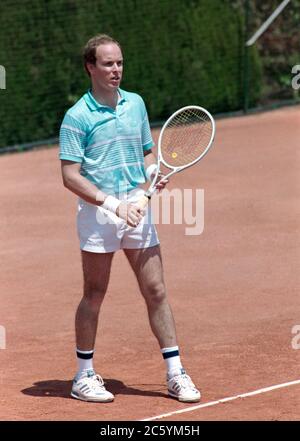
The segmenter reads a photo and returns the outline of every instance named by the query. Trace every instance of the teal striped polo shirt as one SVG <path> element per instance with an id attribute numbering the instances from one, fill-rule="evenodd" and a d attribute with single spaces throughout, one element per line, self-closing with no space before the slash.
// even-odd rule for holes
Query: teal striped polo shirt
<path id="1" fill-rule="evenodd" d="M 145 182 L 144 151 L 151 149 L 154 144 L 152 138 L 146 109 L 143 99 L 137 94 L 119 89 L 120 99 L 115 109 L 103 105 L 95 100 L 90 90 L 72 107 L 65 114 L 60 130 L 60 144 L 59 159 L 77 162 L 81 164 L 80 173 L 107 194 L 116 194 L 130 191 Z"/>

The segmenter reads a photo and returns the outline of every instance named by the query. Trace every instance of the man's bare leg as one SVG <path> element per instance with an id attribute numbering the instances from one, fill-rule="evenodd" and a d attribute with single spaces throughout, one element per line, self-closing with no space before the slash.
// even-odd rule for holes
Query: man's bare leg
<path id="1" fill-rule="evenodd" d="M 131 266 L 137 278 L 141 292 L 145 300 L 147 307 L 150 325 L 153 332 L 158 341 L 161 348 L 177 346 L 177 342 L 175 326 L 173 315 L 169 304 L 167 298 L 163 274 L 163 270 L 160 249 L 159 245 L 153 247 L 144 249 L 125 249 L 124 251 Z"/>
<path id="2" fill-rule="evenodd" d="M 160 249 L 159 245 L 154 247 L 143 249 L 126 249 L 124 251 L 135 273 L 142 293 L 146 302 L 151 328 L 159 343 L 167 368 L 167 385 L 169 395 L 183 402 L 198 402 L 200 399 L 200 393 L 182 367 L 178 350 L 174 318 L 170 306 L 167 299 L 163 275 L 163 270 Z"/>
<path id="3" fill-rule="evenodd" d="M 71 394 L 74 398 L 85 401 L 104 402 L 110 402 L 114 400 L 113 394 L 106 390 L 102 378 L 94 373 L 93 364 L 93 355 L 97 329 L 99 312 L 108 286 L 113 253 L 94 253 L 82 251 L 82 261 L 84 281 L 84 288 L 83 297 L 78 307 L 75 320 L 77 352 L 78 370 L 73 382 Z"/>
<path id="4" fill-rule="evenodd" d="M 95 343 L 98 321 L 99 311 L 105 295 L 108 285 L 113 255 L 113 253 L 94 253 L 82 251 L 82 261 L 84 284 L 83 296 L 76 313 L 75 324 L 77 349 L 85 351 L 93 350 Z"/>

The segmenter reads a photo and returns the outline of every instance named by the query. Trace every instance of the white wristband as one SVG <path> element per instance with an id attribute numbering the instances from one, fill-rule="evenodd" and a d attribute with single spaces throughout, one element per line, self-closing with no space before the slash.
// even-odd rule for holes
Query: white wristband
<path id="1" fill-rule="evenodd" d="M 156 174 L 157 168 L 157 164 L 152 164 L 148 166 L 145 173 L 148 181 L 152 181 L 151 175 L 152 176 L 155 172 Z"/>
<path id="2" fill-rule="evenodd" d="M 116 211 L 119 206 L 121 202 L 120 200 L 110 195 L 108 195 L 105 199 L 101 207 L 116 214 Z"/>

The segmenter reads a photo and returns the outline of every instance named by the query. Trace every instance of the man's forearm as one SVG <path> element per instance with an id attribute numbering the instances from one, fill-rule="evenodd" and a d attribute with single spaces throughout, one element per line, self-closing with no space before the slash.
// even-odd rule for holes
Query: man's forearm
<path id="1" fill-rule="evenodd" d="M 107 210 L 112 212 L 124 220 L 125 220 L 128 225 L 132 227 L 136 227 L 143 216 L 141 213 L 139 208 L 125 201 L 121 201 L 113 196 L 105 194 L 89 181 L 78 173 L 68 173 L 63 179 L 65 187 L 89 203 L 96 205 L 100 205 Z"/>
<path id="2" fill-rule="evenodd" d="M 64 186 L 84 200 L 92 204 L 97 205 L 102 205 L 107 195 L 100 190 L 92 183 L 87 179 L 79 174 L 73 174 L 64 178 Z"/>
<path id="3" fill-rule="evenodd" d="M 152 152 L 144 156 L 145 169 L 146 169 L 150 166 L 149 165 L 153 164 L 157 164 L 157 160 L 156 157 L 152 151 L 150 151 Z"/>

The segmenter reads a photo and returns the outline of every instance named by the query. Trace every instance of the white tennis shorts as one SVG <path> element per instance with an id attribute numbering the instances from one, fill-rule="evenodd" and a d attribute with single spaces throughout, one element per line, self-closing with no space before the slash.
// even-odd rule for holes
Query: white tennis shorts
<path id="1" fill-rule="evenodd" d="M 160 243 L 155 226 L 152 222 L 151 210 L 147 207 L 145 215 L 137 227 L 129 227 L 126 222 L 114 214 L 98 206 L 89 203 L 81 199 L 78 200 L 77 229 L 81 250 L 98 253 L 104 253 L 113 252 L 122 249 L 135 249 L 152 247 Z M 138 188 L 118 196 L 120 200 L 126 200 L 133 203 L 137 202 L 143 194 L 143 190 Z"/>

